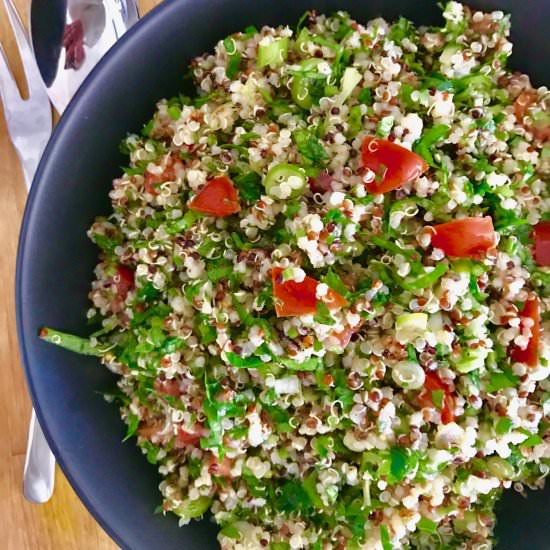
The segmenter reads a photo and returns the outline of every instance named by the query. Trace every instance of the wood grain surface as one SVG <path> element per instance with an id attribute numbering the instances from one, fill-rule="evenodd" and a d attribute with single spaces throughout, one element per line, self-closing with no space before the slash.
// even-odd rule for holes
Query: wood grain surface
<path id="1" fill-rule="evenodd" d="M 0 446 L 0 548 L 10 550 L 113 550 L 117 547 L 90 515 L 78 498 L 58 468 L 56 475 L 56 483 L 54 495 L 48 503 L 41 505 L 30 504 L 22 496 L 22 475 L 31 405 L 20 360 L 15 325 L 14 279 L 18 234 L 26 197 L 25 185 L 17 157 L 8 136 L 2 111 L 0 106 L 0 240 L 3 250 L 0 266 L 0 432 L 3 436 Z M 15 43 L 3 5 L 0 10 L 0 39 L 20 88 L 24 89 L 24 81 Z M 31 0 L 14 0 L 23 21 L 28 21 L 28 7 Z M 159 0 L 139 0 L 140 11 L 142 15 L 157 4 Z"/>

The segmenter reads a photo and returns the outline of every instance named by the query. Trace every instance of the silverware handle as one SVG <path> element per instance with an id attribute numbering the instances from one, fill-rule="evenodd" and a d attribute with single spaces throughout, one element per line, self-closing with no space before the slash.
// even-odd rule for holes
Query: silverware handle
<path id="1" fill-rule="evenodd" d="M 30 422 L 28 439 L 23 478 L 23 492 L 26 499 L 35 503 L 43 503 L 49 500 L 53 493 L 55 478 L 55 458 L 49 447 L 33 408 Z"/>
<path id="2" fill-rule="evenodd" d="M 125 33 L 127 29 L 135 23 L 139 17 L 136 4 L 131 0 L 103 0 L 106 6 L 107 10 L 111 17 L 111 22 L 115 30 L 117 40 Z"/>
<path id="3" fill-rule="evenodd" d="M 135 0 L 121 0 L 122 6 L 122 10 L 123 18 L 128 28 L 130 27 L 139 20 L 139 9 Z"/>

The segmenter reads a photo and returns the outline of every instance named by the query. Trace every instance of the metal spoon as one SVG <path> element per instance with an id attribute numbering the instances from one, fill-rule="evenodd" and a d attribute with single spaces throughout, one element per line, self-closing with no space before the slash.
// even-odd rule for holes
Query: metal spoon
<path id="1" fill-rule="evenodd" d="M 38 66 L 52 104 L 61 115 L 89 72 L 107 51 L 139 18 L 137 6 L 134 0 L 59 0 L 41 1 L 33 0 L 31 6 L 30 28 L 33 47 Z"/>

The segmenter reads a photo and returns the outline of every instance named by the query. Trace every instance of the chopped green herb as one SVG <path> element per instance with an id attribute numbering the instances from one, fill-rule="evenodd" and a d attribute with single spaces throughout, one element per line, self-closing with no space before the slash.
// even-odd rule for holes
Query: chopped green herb
<path id="1" fill-rule="evenodd" d="M 358 99 L 360 103 L 364 104 L 369 106 L 372 105 L 372 92 L 370 88 L 363 88 L 359 94 Z"/>
<path id="2" fill-rule="evenodd" d="M 492 392 L 507 388 L 511 388 L 516 387 L 519 383 L 519 377 L 518 377 L 510 372 L 505 372 L 501 373 L 492 373 L 489 378 L 489 381 L 487 387 L 487 391 Z"/>
<path id="3" fill-rule="evenodd" d="M 315 163 L 319 163 L 328 159 L 329 157 L 321 143 L 320 140 L 307 130 L 298 130 L 293 133 L 293 138 L 299 151 L 303 157 Z"/>
<path id="4" fill-rule="evenodd" d="M 431 393 L 431 399 L 433 403 L 437 408 L 441 409 L 443 406 L 443 401 L 445 396 L 445 392 L 442 390 L 432 390 Z"/>
<path id="5" fill-rule="evenodd" d="M 316 306 L 317 312 L 314 317 L 315 321 L 321 324 L 328 325 L 334 325 L 336 322 L 332 316 L 331 317 L 330 311 L 327 305 L 322 302 L 317 302 Z"/>
<path id="6" fill-rule="evenodd" d="M 393 550 L 393 548 L 387 526 L 381 523 L 380 528 L 380 538 L 383 550 Z"/>
<path id="7" fill-rule="evenodd" d="M 285 357 L 283 358 L 278 358 L 277 361 L 284 366 L 290 370 L 303 371 L 311 371 L 315 370 L 319 367 L 320 363 L 320 359 L 317 357 L 312 357 L 302 362 L 289 358 Z"/>
<path id="8" fill-rule="evenodd" d="M 127 431 L 125 436 L 122 442 L 126 441 L 136 434 L 140 423 L 140 420 L 138 416 L 134 414 L 129 414 L 127 420 Z"/>
<path id="9" fill-rule="evenodd" d="M 259 200 L 262 194 L 263 190 L 261 183 L 261 177 L 255 172 L 248 172 L 235 177 L 233 180 L 239 190 L 239 194 L 242 199 L 248 202 L 255 202 Z"/>
<path id="10" fill-rule="evenodd" d="M 440 166 L 434 161 L 433 154 L 433 147 L 440 141 L 447 138 L 450 132 L 449 126 L 444 124 L 438 124 L 427 130 L 425 130 L 420 139 L 414 144 L 414 151 L 424 158 L 425 161 L 432 167 L 438 168 Z"/>
<path id="11" fill-rule="evenodd" d="M 512 428 L 513 423 L 511 419 L 507 417 L 502 417 L 498 419 L 498 420 L 495 427 L 495 432 L 499 435 L 503 435 L 510 432 Z"/>
<path id="12" fill-rule="evenodd" d="M 239 368 L 254 368 L 263 364 L 263 362 L 261 358 L 254 356 L 250 356 L 244 358 L 238 355 L 233 352 L 226 352 L 225 354 L 228 362 L 233 366 Z"/>
<path id="13" fill-rule="evenodd" d="M 432 534 L 436 534 L 438 525 L 436 522 L 424 517 L 422 517 L 419 521 L 416 526 L 418 530 L 426 532 Z"/>

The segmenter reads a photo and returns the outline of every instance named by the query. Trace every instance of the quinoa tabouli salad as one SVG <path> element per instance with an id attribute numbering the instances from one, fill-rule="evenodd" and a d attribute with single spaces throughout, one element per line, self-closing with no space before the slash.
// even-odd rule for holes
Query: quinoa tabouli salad
<path id="1" fill-rule="evenodd" d="M 193 60 L 190 69 L 199 94 L 159 101 L 152 121 L 121 144 L 130 161 L 110 191 L 113 214 L 96 219 L 88 234 L 101 250 L 90 295 L 89 321 L 97 330 L 87 339 L 44 328 L 43 339 L 81 353 L 94 355 L 119 376 L 117 391 L 107 397 L 117 402 L 131 436 L 162 475 L 160 513 L 176 513 L 182 525 L 210 511 L 221 528 L 218 540 L 224 549 L 489 549 L 494 545 L 495 503 L 504 489 L 541 488 L 550 469 L 550 192 L 550 95 L 546 87 L 534 88 L 527 76 L 507 69 L 510 18 L 499 11 L 483 13 L 451 1 L 443 7 L 444 26 L 417 29 L 409 20 L 358 22 L 342 11 L 328 16 L 308 11 L 295 27 L 249 27 L 218 42 L 213 51 Z"/>

